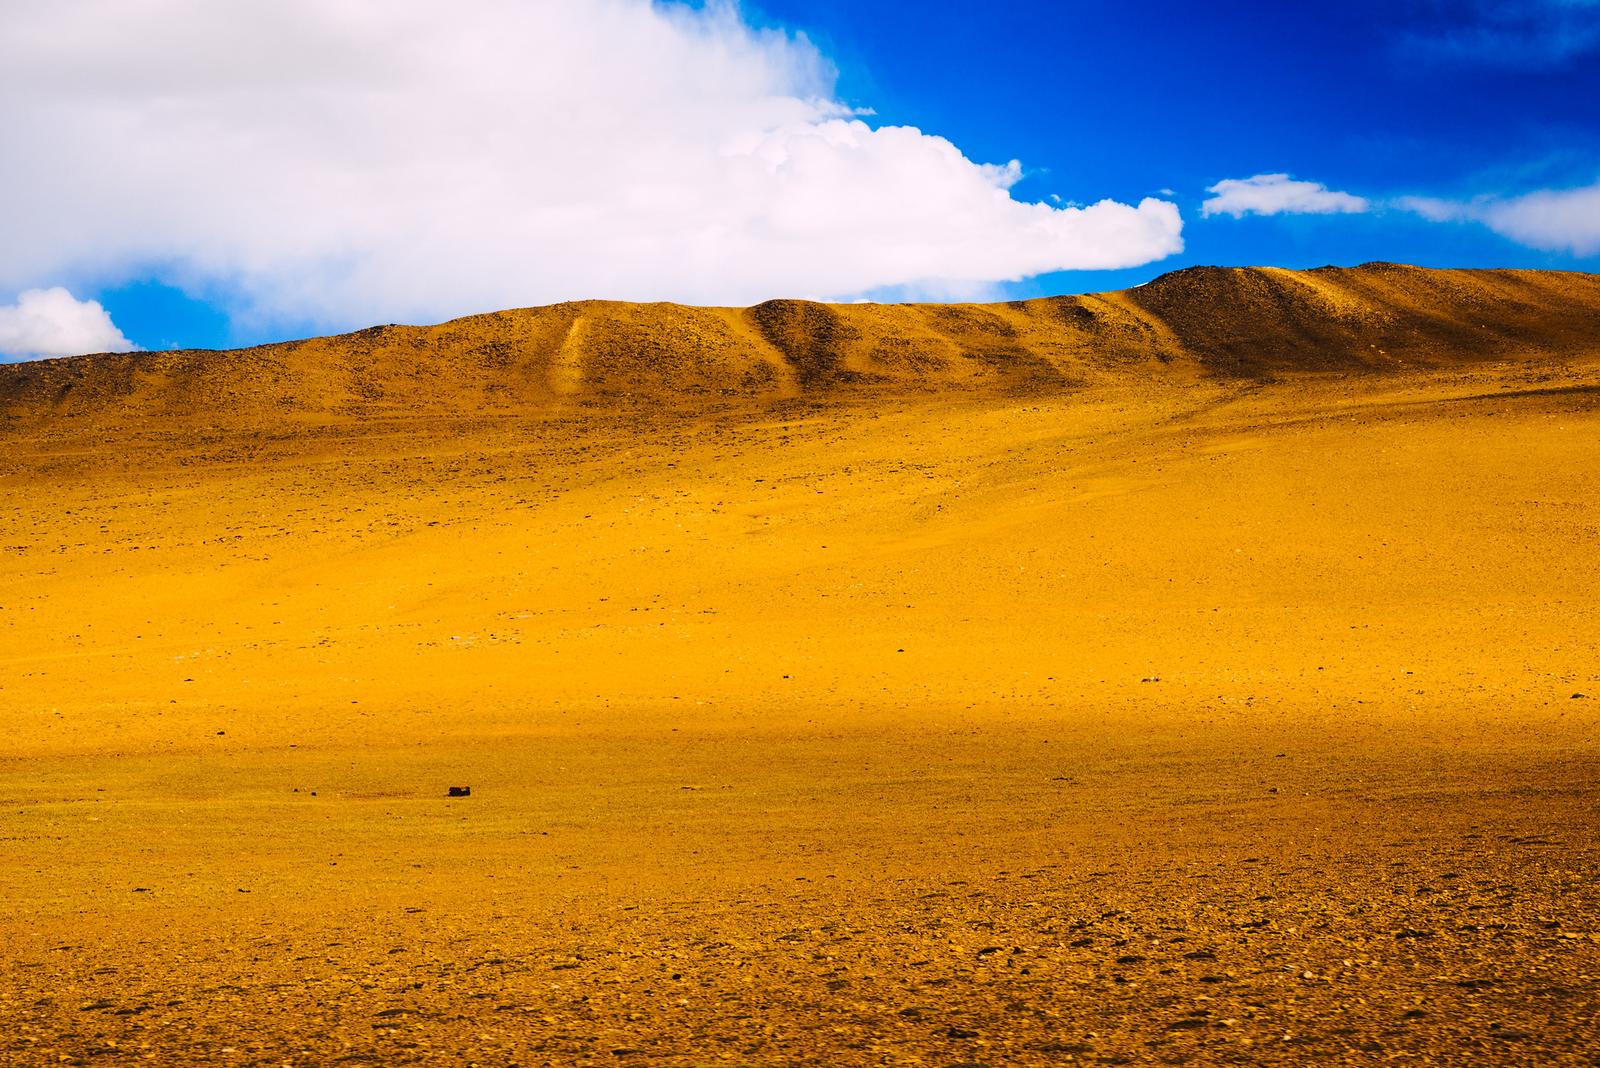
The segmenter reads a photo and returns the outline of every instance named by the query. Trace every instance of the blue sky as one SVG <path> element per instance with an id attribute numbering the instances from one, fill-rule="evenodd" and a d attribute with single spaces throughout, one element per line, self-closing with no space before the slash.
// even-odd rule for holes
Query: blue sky
<path id="1" fill-rule="evenodd" d="M 1132 198 L 1171 188 L 1188 221 L 1183 254 L 1127 271 L 1048 274 L 1010 288 L 1024 294 L 1083 291 L 1134 284 L 1173 267 L 1191 264 L 1264 264 L 1295 268 L 1389 260 L 1444 267 L 1507 266 L 1597 271 L 1600 256 L 1534 249 L 1471 224 L 1441 226 L 1406 212 L 1199 219 L 1206 188 L 1224 178 L 1283 172 L 1372 198 L 1437 196 L 1461 199 L 1591 185 L 1600 179 L 1600 4 L 1346 0 L 1332 5 L 1231 2 L 966 3 L 928 0 L 908 19 L 904 5 L 878 0 L 765 0 L 755 17 L 806 30 L 840 66 L 842 96 L 879 112 L 879 119 L 941 132 L 979 159 L 1022 158 L 1029 176 L 1016 189 L 1021 197 Z"/>
<path id="2" fill-rule="evenodd" d="M 105 0 L 67 0 L 10 13 L 0 36 L 0 120 L 19 135 L 0 154 L 0 185 L 16 239 L 0 246 L 0 359 L 104 348 L 216 347 L 588 296 L 739 304 L 781 294 L 836 299 L 996 299 L 1124 287 L 1188 264 L 1344 265 L 1379 259 L 1434 265 L 1600 269 L 1600 0 L 1357 0 L 1336 5 L 1153 2 L 993 3 L 778 0 L 694 8 L 621 0 L 531 6 L 518 0 L 465 0 L 450 13 L 423 0 L 240 0 L 235 6 L 159 0 L 134 19 Z"/>

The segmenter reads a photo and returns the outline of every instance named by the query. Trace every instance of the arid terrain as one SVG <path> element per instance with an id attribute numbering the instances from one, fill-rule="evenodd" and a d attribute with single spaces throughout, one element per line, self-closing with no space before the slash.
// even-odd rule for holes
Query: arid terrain
<path id="1" fill-rule="evenodd" d="M 1334 271 L 1188 269 L 1122 293 L 983 306 L 832 306 L 780 300 L 745 310 L 583 302 L 243 351 L 94 356 L 0 368 L 0 1063 L 641 1065 L 1600 1064 L 1600 275 L 1429 270 L 1378 264 Z"/>

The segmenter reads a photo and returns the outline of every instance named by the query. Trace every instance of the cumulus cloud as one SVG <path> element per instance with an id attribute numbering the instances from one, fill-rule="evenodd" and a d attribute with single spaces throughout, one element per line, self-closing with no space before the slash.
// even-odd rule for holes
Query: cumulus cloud
<path id="1" fill-rule="evenodd" d="M 1400 198 L 1395 205 L 1434 221 L 1468 221 L 1480 223 L 1497 233 L 1521 244 L 1548 251 L 1563 251 L 1579 256 L 1600 255 L 1600 180 L 1590 186 L 1560 190 L 1541 190 L 1510 198 L 1484 197 L 1466 201 L 1419 197 Z"/>
<path id="2" fill-rule="evenodd" d="M 14 304 L 0 306 L 0 362 L 91 353 L 132 351 L 135 347 L 114 324 L 105 309 L 96 301 L 79 301 L 64 287 L 23 291 Z"/>
<path id="3" fill-rule="evenodd" d="M 332 326 L 446 315 L 587 296 L 739 304 L 779 295 L 843 298 L 889 287 L 979 286 L 1049 271 L 1137 266 L 1182 250 L 1177 207 L 1161 199 L 1057 207 L 1013 197 L 1021 165 L 973 162 L 949 141 L 909 127 L 872 126 L 838 100 L 831 65 L 805 37 L 752 28 L 729 2 L 694 8 L 635 0 L 235 0 L 57 0 L 5 5 L 6 31 L 0 38 L 0 196 L 30 208 L 11 217 L 0 253 L 0 287 L 19 288 L 45 278 L 102 281 L 148 275 L 227 299 L 233 314 Z"/>
<path id="4" fill-rule="evenodd" d="M 1293 179 L 1289 174 L 1259 174 L 1249 178 L 1223 180 L 1207 189 L 1213 196 L 1202 203 L 1201 210 L 1204 217 L 1226 214 L 1238 219 L 1248 215 L 1363 213 L 1371 208 L 1367 199 L 1344 192 L 1331 191 L 1324 184 Z"/>

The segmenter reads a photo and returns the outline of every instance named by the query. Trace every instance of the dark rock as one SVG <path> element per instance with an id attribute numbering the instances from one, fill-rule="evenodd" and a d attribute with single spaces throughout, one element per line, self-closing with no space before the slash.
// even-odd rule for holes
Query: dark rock
<path id="1" fill-rule="evenodd" d="M 1511 1041 L 1525 1040 L 1532 1037 L 1529 1033 L 1522 1031 L 1502 1028 L 1500 1024 L 1491 1024 L 1487 1032 L 1487 1037 Z"/>
<path id="2" fill-rule="evenodd" d="M 471 795 L 471 786 L 450 786 L 448 790 L 447 796 L 452 797 L 467 797 Z"/>

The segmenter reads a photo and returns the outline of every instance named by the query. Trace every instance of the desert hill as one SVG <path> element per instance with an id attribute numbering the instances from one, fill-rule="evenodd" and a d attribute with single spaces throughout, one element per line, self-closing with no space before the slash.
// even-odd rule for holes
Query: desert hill
<path id="1" fill-rule="evenodd" d="M 679 403 L 892 391 L 1054 392 L 1140 376 L 1163 364 L 1167 379 L 1259 379 L 1298 372 L 1411 370 L 1507 359 L 1546 361 L 1594 351 L 1600 344 L 1600 275 L 1512 270 L 1437 270 L 1377 263 L 1349 269 L 1189 268 L 1126 291 L 985 305 L 833 305 L 778 299 L 745 309 L 587 301 L 472 316 L 436 326 L 379 326 L 349 334 L 233 351 L 191 351 L 89 356 L 0 367 L 0 414 L 11 421 L 133 411 L 174 418 L 272 420 L 361 413 L 527 411 L 603 402 Z"/>
<path id="2" fill-rule="evenodd" d="M 0 369 L 0 1063 L 621 1065 L 1508 1064 L 1594 1066 L 1600 1021 L 1600 276 L 1371 266 L 1345 270 L 1186 269 L 1125 292 L 984 306 L 833 306 L 781 300 L 742 310 L 586 302 L 235 351 L 73 357 Z"/>

